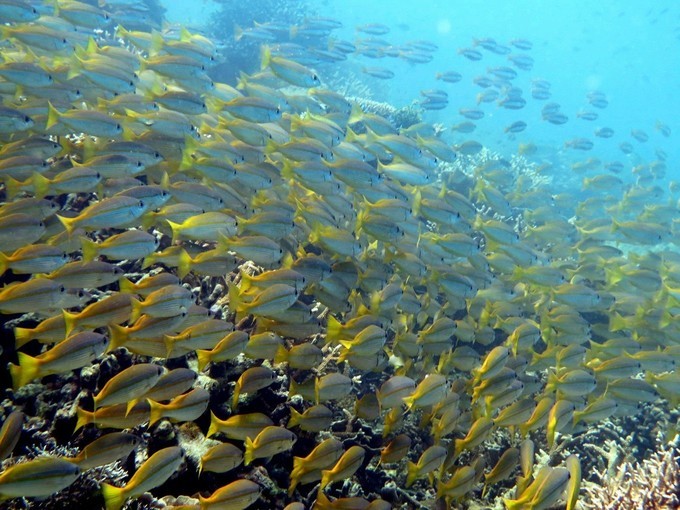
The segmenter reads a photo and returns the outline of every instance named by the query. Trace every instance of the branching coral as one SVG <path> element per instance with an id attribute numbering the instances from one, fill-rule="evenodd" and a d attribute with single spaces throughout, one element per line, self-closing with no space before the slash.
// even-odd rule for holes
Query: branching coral
<path id="1" fill-rule="evenodd" d="M 624 510 L 650 510 L 673 509 L 680 507 L 680 452 L 677 443 L 668 445 L 641 463 L 634 463 L 626 462 L 620 466 L 615 476 L 607 477 L 603 474 L 604 484 L 588 484 L 585 488 L 587 496 L 584 506 L 591 509 Z"/>

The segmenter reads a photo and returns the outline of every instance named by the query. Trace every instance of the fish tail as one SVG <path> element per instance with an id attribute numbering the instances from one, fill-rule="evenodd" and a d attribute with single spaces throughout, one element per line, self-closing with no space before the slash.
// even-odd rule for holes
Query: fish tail
<path id="1" fill-rule="evenodd" d="M 213 412 L 211 412 L 211 419 L 209 429 L 206 436 L 207 437 L 209 438 L 215 434 L 219 431 L 219 420 Z"/>
<path id="2" fill-rule="evenodd" d="M 80 236 L 81 244 L 82 256 L 82 260 L 85 262 L 93 261 L 98 255 L 99 245 L 85 236 Z"/>
<path id="3" fill-rule="evenodd" d="M 193 261 L 190 255 L 186 250 L 182 249 L 178 257 L 178 268 L 177 270 L 179 279 L 183 279 L 191 270 Z M 173 233 L 174 236 L 174 230 Z"/>
<path id="4" fill-rule="evenodd" d="M 407 476 L 406 483 L 405 487 L 408 488 L 414 483 L 418 476 L 418 469 L 416 464 L 408 460 L 407 467 Z"/>
<path id="5" fill-rule="evenodd" d="M 70 234 L 75 230 L 77 219 L 77 217 L 66 217 L 59 215 L 57 215 L 57 217 L 63 225 L 69 235 Z"/>
<path id="6" fill-rule="evenodd" d="M 77 422 L 74 431 L 74 433 L 86 425 L 94 421 L 94 413 L 91 413 L 79 407 L 78 406 L 76 410 Z"/>
<path id="7" fill-rule="evenodd" d="M 168 335 L 164 335 L 163 340 L 164 344 L 166 348 L 166 359 L 170 359 L 172 356 L 175 345 L 174 344 L 175 342 L 172 336 Z"/>
<path id="8" fill-rule="evenodd" d="M 347 360 L 351 353 L 349 347 L 345 347 L 344 344 L 345 342 L 351 345 L 351 342 L 341 340 L 340 343 L 343 344 L 344 349 L 339 353 L 337 363 L 341 363 Z"/>
<path id="9" fill-rule="evenodd" d="M 158 54 L 164 45 L 164 41 L 162 33 L 156 30 L 152 30 L 151 39 L 151 43 L 149 53 L 152 56 Z"/>
<path id="10" fill-rule="evenodd" d="M 67 79 L 70 80 L 81 75 L 83 70 L 83 66 L 81 60 L 81 58 L 77 50 L 70 59 L 68 65 L 68 70 Z"/>
<path id="11" fill-rule="evenodd" d="M 236 41 L 240 41 L 243 36 L 244 32 L 243 28 L 238 25 L 239 24 L 234 24 L 234 40 Z"/>
<path id="12" fill-rule="evenodd" d="M 240 392 L 240 384 L 237 382 L 234 388 L 234 393 L 232 399 L 232 409 L 236 409 L 237 405 L 238 407 Z"/>
<path id="13" fill-rule="evenodd" d="M 115 36 L 118 38 L 123 38 L 123 39 L 127 37 L 129 33 L 129 31 L 125 29 L 122 25 L 118 25 L 115 31 Z"/>
<path id="14" fill-rule="evenodd" d="M 34 330 L 30 328 L 15 327 L 13 331 L 15 339 L 15 349 L 18 349 L 33 339 Z"/>
<path id="15" fill-rule="evenodd" d="M 197 354 L 198 368 L 199 372 L 203 371 L 204 369 L 211 360 L 211 350 L 197 350 L 196 353 Z"/>
<path id="16" fill-rule="evenodd" d="M 363 112 L 359 104 L 355 102 L 352 106 L 349 118 L 347 124 L 352 124 L 361 121 L 363 117 Z M 349 132 L 349 128 L 348 129 Z"/>
<path id="17" fill-rule="evenodd" d="M 331 483 L 332 471 L 330 470 L 323 470 L 322 473 L 322 477 L 319 488 L 319 493 L 321 493 L 325 487 Z"/>
<path id="18" fill-rule="evenodd" d="M 242 308 L 242 301 L 240 296 L 239 289 L 235 284 L 230 284 L 228 289 L 229 303 L 229 307 L 230 311 L 237 312 Z"/>
<path id="19" fill-rule="evenodd" d="M 176 244 L 176 243 L 179 239 L 181 235 L 181 224 L 177 223 L 171 221 L 166 219 L 166 221 L 171 228 L 172 230 L 172 237 L 171 244 Z"/>
<path id="20" fill-rule="evenodd" d="M 298 384 L 291 376 L 290 380 L 289 389 L 289 395 L 295 395 L 299 394 Z"/>
<path id="21" fill-rule="evenodd" d="M 286 427 L 291 428 L 297 426 L 300 424 L 302 415 L 295 409 L 291 407 L 290 409 L 291 415 L 289 420 Z"/>
<path id="22" fill-rule="evenodd" d="M 141 301 L 131 296 L 131 308 L 132 308 L 129 322 L 134 323 L 141 315 L 143 310 L 143 306 Z"/>
<path id="23" fill-rule="evenodd" d="M 194 166 L 195 161 L 193 156 L 191 152 L 185 149 L 182 153 L 182 157 L 179 169 L 180 172 L 186 170 Z"/>
<path id="24" fill-rule="evenodd" d="M 72 331 L 78 327 L 78 313 L 73 313 L 63 309 L 62 313 L 64 318 L 65 331 L 67 337 Z"/>
<path id="25" fill-rule="evenodd" d="M 32 180 L 34 192 L 34 196 L 39 199 L 45 197 L 49 192 L 50 180 L 38 172 L 34 172 Z"/>
<path id="26" fill-rule="evenodd" d="M 264 46 L 262 47 L 262 51 L 261 70 L 263 70 L 270 66 L 272 56 L 270 47 L 268 46 Z"/>
<path id="27" fill-rule="evenodd" d="M 48 101 L 48 118 L 46 124 L 46 129 L 50 130 L 49 129 L 58 123 L 61 114 L 52 104 L 52 103 Z"/>
<path id="28" fill-rule="evenodd" d="M 105 502 L 106 510 L 119 510 L 123 505 L 127 499 L 124 488 L 120 488 L 103 482 L 101 488 L 103 497 Z"/>
<path id="29" fill-rule="evenodd" d="M 287 158 L 285 158 L 284 161 L 281 171 L 281 177 L 286 180 L 289 180 L 294 179 L 294 175 L 293 166 L 292 162 Z"/>
<path id="30" fill-rule="evenodd" d="M 274 361 L 275 364 L 283 363 L 288 361 L 288 351 L 283 345 L 279 345 L 275 354 Z M 291 407 L 291 411 L 293 410 Z"/>
<path id="31" fill-rule="evenodd" d="M 136 405 L 139 403 L 140 399 L 133 399 L 129 401 L 128 401 L 126 406 L 126 410 L 125 417 L 127 417 L 129 413 L 134 407 Z M 95 407 L 98 407 L 96 406 L 96 402 L 95 401 Z"/>
<path id="32" fill-rule="evenodd" d="M 10 373 L 12 378 L 14 391 L 27 384 L 38 377 L 39 365 L 38 360 L 22 352 L 18 352 L 19 366 L 12 363 L 9 364 Z"/>
<path id="33" fill-rule="evenodd" d="M 110 341 L 106 352 L 111 352 L 116 349 L 125 345 L 127 341 L 129 336 L 127 329 L 128 328 L 115 324 L 108 325 Z"/>
<path id="34" fill-rule="evenodd" d="M 255 446 L 252 439 L 247 436 L 245 446 L 244 461 L 244 465 L 247 466 L 254 460 L 254 452 Z"/>
<path id="35" fill-rule="evenodd" d="M 455 439 L 454 453 L 453 458 L 456 459 L 465 448 L 466 444 L 464 440 L 462 439 Z"/>
<path id="36" fill-rule="evenodd" d="M 158 421 L 163 418 L 163 406 L 157 402 L 151 399 L 147 399 L 148 404 L 149 402 L 150 408 L 149 427 Z"/>
<path id="37" fill-rule="evenodd" d="M 327 343 L 332 343 L 338 340 L 340 336 L 343 326 L 333 315 L 329 315 L 328 320 L 326 338 Z"/>
<path id="38" fill-rule="evenodd" d="M 8 256 L 1 252 L 0 253 L 0 275 L 4 274 L 7 270 L 9 266 L 10 260 Z"/>
<path id="39" fill-rule="evenodd" d="M 119 284 L 119 291 L 122 293 L 134 293 L 135 287 L 134 288 L 134 283 L 127 278 L 122 276 L 118 282 Z"/>
<path id="40" fill-rule="evenodd" d="M 30 183 L 28 179 L 25 183 L 18 180 L 8 176 L 5 182 L 5 186 L 8 199 L 12 199 L 18 195 L 24 187 Z"/>

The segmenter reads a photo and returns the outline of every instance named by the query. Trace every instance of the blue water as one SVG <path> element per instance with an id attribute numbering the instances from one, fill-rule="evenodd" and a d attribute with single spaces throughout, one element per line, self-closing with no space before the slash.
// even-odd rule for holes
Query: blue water
<path id="1" fill-rule="evenodd" d="M 351 41 L 356 38 L 355 26 L 367 23 L 380 23 L 391 27 L 390 33 L 379 37 L 395 45 L 420 38 L 439 45 L 431 63 L 413 64 L 394 58 L 374 59 L 353 55 L 349 58 L 363 65 L 389 67 L 396 74 L 393 79 L 375 85 L 384 97 L 375 97 L 400 107 L 420 98 L 420 89 L 440 88 L 449 92 L 449 105 L 445 110 L 425 112 L 425 119 L 448 127 L 464 120 L 458 113 L 459 108 L 476 106 L 476 96 L 482 89 L 471 82 L 475 76 L 483 75 L 490 66 L 510 65 L 505 56 L 482 50 L 483 60 L 473 62 L 456 53 L 459 48 L 471 46 L 474 38 L 492 37 L 502 45 L 515 38 L 526 38 L 534 44 L 528 53 L 536 60 L 531 71 L 520 70 L 513 84 L 523 89 L 527 104 L 522 110 L 505 110 L 494 103 L 480 105 L 486 114 L 472 135 L 454 135 L 454 140 L 475 139 L 492 149 L 508 155 L 516 152 L 518 144 L 529 142 L 562 150 L 564 141 L 576 137 L 587 137 L 596 144 L 591 151 L 566 151 L 566 157 L 576 161 L 595 156 L 604 161 L 618 160 L 626 163 L 626 172 L 634 165 L 656 160 L 655 149 L 668 153 L 668 179 L 680 179 L 680 98 L 680 3 L 675 1 L 610 0 L 596 3 L 583 0 L 470 0 L 417 2 L 376 0 L 329 0 L 324 2 L 310 2 L 320 14 L 342 20 L 343 27 L 333 32 L 333 36 Z M 169 21 L 199 25 L 214 4 L 208 1 L 200 2 L 201 9 L 195 9 L 196 3 L 166 0 Z M 540 110 L 546 102 L 559 102 L 570 122 L 556 126 L 542 120 Z M 531 99 L 530 84 L 532 78 L 544 78 L 552 84 L 552 97 L 547 101 Z M 594 90 L 605 92 L 610 105 L 604 110 L 589 107 L 585 94 Z M 464 76 L 462 82 L 450 84 L 435 80 L 435 73 L 454 69 Z M 513 137 L 503 134 L 503 128 L 515 120 L 527 121 L 528 129 Z M 615 134 L 610 140 L 593 137 L 593 129 L 603 126 L 614 128 Z M 578 119 L 575 114 L 581 108 L 595 111 L 601 115 L 595 122 Z M 631 129 L 641 129 L 649 135 L 649 141 L 641 144 L 630 136 Z M 657 120 L 667 124 L 673 133 L 668 139 L 654 128 Z M 635 148 L 635 154 L 625 156 L 618 147 L 621 142 L 630 142 Z"/>

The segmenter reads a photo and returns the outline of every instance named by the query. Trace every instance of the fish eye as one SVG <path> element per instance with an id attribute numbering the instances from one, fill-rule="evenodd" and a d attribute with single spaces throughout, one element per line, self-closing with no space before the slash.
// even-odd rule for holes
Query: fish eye
<path id="1" fill-rule="evenodd" d="M 136 165 L 138 168 L 143 166 L 143 163 L 141 161 L 137 161 L 137 164 Z"/>
<path id="2" fill-rule="evenodd" d="M 122 130 L 122 126 L 120 124 L 116 124 L 116 130 L 118 131 Z"/>
<path id="3" fill-rule="evenodd" d="M 145 203 L 141 200 L 139 202 L 139 207 L 143 207 L 141 208 L 145 207 Z"/>
<path id="4" fill-rule="evenodd" d="M 66 292 L 65 291 L 66 289 L 64 285 L 62 284 L 61 284 L 58 289 L 60 293 Z"/>
<path id="5" fill-rule="evenodd" d="M 32 119 L 28 116 L 24 116 L 24 122 L 28 123 L 31 122 Z"/>

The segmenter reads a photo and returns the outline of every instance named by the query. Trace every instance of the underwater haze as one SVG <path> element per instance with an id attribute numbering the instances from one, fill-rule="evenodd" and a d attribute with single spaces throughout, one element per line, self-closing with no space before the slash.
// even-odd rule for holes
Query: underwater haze
<path id="1" fill-rule="evenodd" d="M 424 2 L 273 0 L 0 0 L 0 509 L 357 510 L 656 510 L 680 508 L 680 101 L 680 8 L 675 2 L 489 1 Z"/>
<path id="2" fill-rule="evenodd" d="M 641 129 L 653 136 L 646 145 L 635 147 L 642 158 L 653 158 L 655 147 L 662 147 L 676 169 L 680 163 L 680 148 L 653 131 L 658 119 L 667 124 L 675 133 L 679 129 L 680 107 L 676 92 L 680 86 L 680 7 L 674 2 L 601 1 L 596 4 L 583 0 L 520 0 L 509 2 L 498 0 L 479 1 L 468 0 L 420 2 L 416 5 L 380 0 L 368 3 L 358 0 L 330 1 L 309 3 L 318 15 L 334 17 L 344 24 L 333 34 L 350 40 L 355 36 L 354 27 L 368 23 L 381 23 L 393 28 L 385 39 L 396 45 L 415 39 L 428 39 L 439 46 L 431 63 L 414 66 L 406 62 L 389 62 L 396 75 L 384 92 L 384 100 L 399 107 L 421 98 L 419 91 L 437 86 L 434 75 L 443 70 L 454 69 L 470 78 L 484 73 L 489 66 L 503 65 L 506 57 L 487 53 L 482 61 L 470 61 L 457 54 L 458 49 L 471 45 L 474 39 L 489 37 L 504 43 L 516 38 L 526 38 L 533 43 L 531 54 L 535 61 L 532 71 L 522 72 L 515 83 L 529 91 L 531 78 L 544 78 L 552 83 L 552 100 L 559 102 L 565 112 L 572 112 L 572 122 L 565 126 L 553 126 L 540 121 L 541 102 L 531 102 L 522 110 L 510 113 L 496 108 L 477 129 L 493 148 L 507 154 L 517 148 L 498 133 L 503 127 L 517 119 L 525 120 L 529 126 L 516 140 L 550 144 L 558 147 L 569 137 L 591 137 L 594 126 L 606 125 L 616 129 L 616 137 L 600 141 L 594 150 L 600 158 L 620 158 L 619 142 L 630 139 L 630 129 Z M 479 89 L 468 79 L 442 88 L 451 94 L 450 107 L 427 115 L 427 121 L 449 124 L 458 122 L 457 108 L 474 104 Z M 586 105 L 585 94 L 595 90 L 605 91 L 611 103 L 596 122 L 576 121 L 573 114 Z M 170 22 L 200 24 L 206 19 L 194 2 L 165 2 Z M 202 2 L 208 12 L 216 8 L 215 2 Z M 370 59 L 358 57 L 359 61 L 368 66 Z"/>

